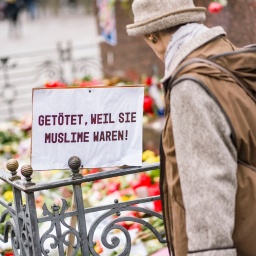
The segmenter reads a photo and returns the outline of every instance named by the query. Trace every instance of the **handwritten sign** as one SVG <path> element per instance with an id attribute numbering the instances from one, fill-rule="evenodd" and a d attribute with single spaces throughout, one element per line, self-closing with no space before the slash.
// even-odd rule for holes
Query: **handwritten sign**
<path id="1" fill-rule="evenodd" d="M 125 165 L 134 166 L 142 166 L 142 128 L 143 108 L 144 88 L 139 86 L 130 86 L 125 87 L 105 87 L 83 88 L 47 89 L 33 89 L 33 111 L 32 134 L 31 164 L 34 170 L 68 169 L 68 161 L 71 156 L 77 156 L 81 158 L 82 165 L 88 168 L 121 166 Z"/>

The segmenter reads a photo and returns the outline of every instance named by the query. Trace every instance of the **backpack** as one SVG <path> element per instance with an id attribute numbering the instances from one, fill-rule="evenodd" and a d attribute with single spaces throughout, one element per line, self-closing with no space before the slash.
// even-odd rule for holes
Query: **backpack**
<path id="1" fill-rule="evenodd" d="M 256 44 L 254 45 L 249 45 L 245 47 L 235 51 L 214 55 L 206 59 L 204 58 L 192 58 L 186 61 L 179 67 L 173 75 L 169 83 L 172 84 L 176 78 L 176 77 L 183 69 L 192 64 L 198 63 L 202 63 L 207 64 L 213 66 L 229 76 L 231 78 L 241 87 L 245 90 L 249 97 L 256 103 Z M 240 65 L 234 65 L 238 63 Z"/>

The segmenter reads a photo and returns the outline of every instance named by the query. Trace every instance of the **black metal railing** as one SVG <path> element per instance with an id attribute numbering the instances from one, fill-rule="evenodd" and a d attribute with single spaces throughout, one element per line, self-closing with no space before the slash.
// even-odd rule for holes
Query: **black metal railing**
<path id="1" fill-rule="evenodd" d="M 11 186 L 14 197 L 13 203 L 8 203 L 4 200 L 0 198 L 0 204 L 5 210 L 1 212 L 0 223 L 4 223 L 4 229 L 3 234 L 0 234 L 0 241 L 6 243 L 11 240 L 12 249 L 15 256 L 32 256 L 51 255 L 51 250 L 57 251 L 56 255 L 81 255 L 86 256 L 99 254 L 95 249 L 95 238 L 98 227 L 104 225 L 100 235 L 100 239 L 103 246 L 111 250 L 120 248 L 120 253 L 114 255 L 130 255 L 132 244 L 131 236 L 127 229 L 119 223 L 126 221 L 139 223 L 152 232 L 160 243 L 166 243 L 164 231 L 160 231 L 146 219 L 150 216 L 162 221 L 162 215 L 154 210 L 145 207 L 145 203 L 152 202 L 160 200 L 160 196 L 152 196 L 128 201 L 120 202 L 116 199 L 110 204 L 88 207 L 84 204 L 82 184 L 96 181 L 154 170 L 159 168 L 159 163 L 143 165 L 142 167 L 132 167 L 105 171 L 86 175 L 82 175 L 80 170 L 81 162 L 79 158 L 74 156 L 69 159 L 70 177 L 46 183 L 35 183 L 32 179 L 33 171 L 31 165 L 25 165 L 21 167 L 21 177 L 17 174 L 18 162 L 12 159 L 7 162 L 7 167 L 8 171 L 0 170 L 0 179 Z M 73 202 L 71 209 L 68 205 L 66 198 L 61 198 L 61 205 L 53 204 L 50 207 L 45 203 L 42 208 L 42 216 L 38 216 L 36 208 L 36 194 L 41 191 L 45 191 L 53 189 L 66 187 L 72 186 Z M 115 235 L 114 230 L 117 230 L 124 235 L 124 243 L 121 243 L 120 237 Z M 137 215 L 129 216 L 122 214 L 128 211 L 140 213 L 140 218 Z M 42 231 L 39 226 L 46 223 L 47 228 Z M 93 221 L 89 224 L 88 219 L 88 215 L 92 215 Z M 51 239 L 50 247 L 45 244 Z"/>
<path id="2" fill-rule="evenodd" d="M 42 87 L 46 81 L 50 81 L 54 80 L 67 83 L 71 83 L 76 79 L 80 79 L 86 76 L 89 76 L 98 78 L 102 76 L 102 71 L 100 55 L 99 42 L 86 45 L 80 45 L 73 46 L 71 42 L 67 42 L 66 44 L 58 43 L 56 49 L 49 49 L 38 51 L 18 53 L 7 56 L 0 56 L 0 100 L 1 102 L 0 121 L 5 121 L 15 119 L 20 117 L 22 113 L 31 112 L 32 107 L 31 88 Z"/>

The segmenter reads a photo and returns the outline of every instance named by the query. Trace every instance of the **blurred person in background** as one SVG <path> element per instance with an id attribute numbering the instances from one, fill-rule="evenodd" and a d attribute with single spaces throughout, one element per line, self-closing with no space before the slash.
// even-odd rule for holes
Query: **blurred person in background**
<path id="1" fill-rule="evenodd" d="M 24 0 L 24 2 L 27 12 L 28 10 L 29 15 L 32 20 L 36 18 L 37 6 L 37 0 Z"/>
<path id="2" fill-rule="evenodd" d="M 165 112 L 166 122 L 162 132 L 161 145 L 161 181 L 160 186 L 167 241 L 170 254 L 180 256 L 190 255 L 205 256 L 256 256 L 256 118 L 256 106 L 255 102 L 256 88 L 256 47 L 248 48 L 246 53 L 235 47 L 228 39 L 222 27 L 209 28 L 203 25 L 205 18 L 205 8 L 195 6 L 192 0 L 134 0 L 132 6 L 134 17 L 134 23 L 127 25 L 127 33 L 131 36 L 141 35 L 165 66 L 165 74 L 162 80 L 165 97 Z M 211 57 L 222 66 L 217 66 L 208 61 Z M 241 81 L 236 80 L 233 75 L 240 77 Z M 233 74 L 228 73 L 228 68 L 232 69 Z M 221 54 L 217 59 L 216 54 Z"/>
<path id="3" fill-rule="evenodd" d="M 22 8 L 23 10 L 24 4 L 23 0 L 5 0 L 6 3 L 5 8 L 5 16 L 9 21 L 9 34 L 10 38 L 17 38 L 21 36 L 21 31 L 20 16 L 19 18 Z"/>
<path id="4" fill-rule="evenodd" d="M 4 20 L 5 16 L 5 12 L 6 2 L 2 0 L 0 0 L 0 21 L 3 20 Z"/>

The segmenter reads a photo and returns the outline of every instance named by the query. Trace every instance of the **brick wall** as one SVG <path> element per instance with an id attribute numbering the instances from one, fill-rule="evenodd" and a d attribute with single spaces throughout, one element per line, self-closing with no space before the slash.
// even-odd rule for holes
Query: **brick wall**
<path id="1" fill-rule="evenodd" d="M 223 26 L 226 31 L 228 35 L 230 40 L 237 46 L 242 46 L 250 44 L 256 44 L 256 0 L 228 0 L 228 5 L 223 9 L 221 13 L 217 14 L 211 14 L 207 11 L 207 20 L 205 24 L 210 27 L 219 25 Z M 207 7 L 210 1 L 208 0 L 195 0 L 195 4 L 198 5 Z"/>
<path id="2" fill-rule="evenodd" d="M 130 80 L 135 81 L 139 81 L 142 74 L 151 75 L 153 72 L 153 67 L 156 66 L 162 68 L 163 65 L 161 61 L 157 59 L 150 48 L 145 43 L 143 37 L 131 37 L 127 35 L 126 29 L 126 25 L 132 23 L 132 16 L 130 11 L 121 7 L 121 4 L 117 0 L 116 7 L 116 16 L 117 38 L 118 46 L 112 46 L 105 43 L 101 43 L 101 49 L 103 66 L 106 77 L 118 76 Z"/>
<path id="3" fill-rule="evenodd" d="M 126 25 L 132 22 L 132 16 L 129 10 L 122 8 L 120 2 L 117 0 L 116 7 L 117 35 L 118 46 L 111 46 L 105 43 L 101 44 L 102 59 L 104 72 L 106 77 L 111 77 L 116 76 L 136 82 L 139 81 L 142 74 L 148 75 L 152 75 L 153 70 L 157 70 L 160 77 L 163 75 L 163 63 L 159 60 L 157 58 L 151 49 L 147 46 L 142 37 L 131 37 L 126 34 Z M 240 46 L 256 43 L 256 20 L 255 16 L 256 8 L 256 0 L 228 0 L 229 4 L 220 14 L 211 14 L 207 12 L 207 20 L 205 24 L 210 27 L 220 25 L 224 27 L 228 34 L 230 39 L 235 45 Z M 195 5 L 207 7 L 210 1 L 211 0 L 195 0 Z"/>

